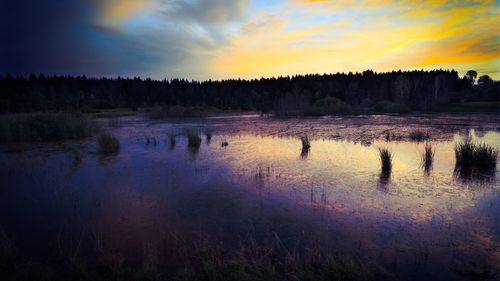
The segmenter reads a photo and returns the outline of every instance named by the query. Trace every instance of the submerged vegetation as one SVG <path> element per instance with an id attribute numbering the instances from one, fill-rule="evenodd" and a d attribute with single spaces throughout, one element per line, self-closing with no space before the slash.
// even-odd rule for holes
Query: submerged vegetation
<path id="1" fill-rule="evenodd" d="M 99 152 L 102 154 L 111 154 L 119 152 L 120 148 L 120 143 L 117 137 L 112 134 L 108 132 L 104 132 L 100 134 L 99 134 L 98 138 Z"/>
<path id="2" fill-rule="evenodd" d="M 93 135 L 96 131 L 96 125 L 92 120 L 80 114 L 60 113 L 34 113 L 32 114 L 21 114 L 0 116 L 0 141 L 5 143 L 14 142 L 49 141 L 57 141 L 71 139 L 76 139 L 85 138 Z"/>
<path id="3" fill-rule="evenodd" d="M 465 140 L 455 145 L 455 155 L 456 161 L 455 168 L 455 172 L 459 177 L 480 176 L 487 176 L 492 175 L 495 173 L 498 154 L 498 151 L 492 147 L 486 144 L 476 144 L 469 140 Z"/>
<path id="4" fill-rule="evenodd" d="M 430 137 L 429 133 L 417 130 L 415 131 L 410 132 L 409 137 L 409 138 L 411 141 L 422 142 L 428 140 Z"/>
<path id="5" fill-rule="evenodd" d="M 392 170 L 392 156 L 393 156 L 391 152 L 388 148 L 379 148 L 379 154 L 381 162 L 381 177 L 385 179 L 391 178 L 390 177 Z"/>
<path id="6" fill-rule="evenodd" d="M 188 141 L 188 147 L 193 148 L 199 148 L 202 140 L 198 133 L 192 130 L 188 130 L 187 129 L 186 134 Z"/>
<path id="7" fill-rule="evenodd" d="M 421 161 L 422 161 L 422 166 L 424 169 L 425 174 L 427 174 L 428 175 L 432 169 L 433 165 L 433 162 L 435 151 L 431 143 L 425 143 Z"/>

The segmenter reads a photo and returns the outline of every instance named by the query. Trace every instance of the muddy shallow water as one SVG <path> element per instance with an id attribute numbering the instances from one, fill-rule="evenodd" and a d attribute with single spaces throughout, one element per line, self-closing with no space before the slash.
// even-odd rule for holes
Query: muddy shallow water
<path id="1" fill-rule="evenodd" d="M 48 249 L 57 248 L 84 255 L 92 255 L 96 248 L 118 252 L 128 259 L 141 259 L 173 232 L 189 239 L 205 236 L 221 242 L 228 248 L 237 248 L 241 240 L 249 236 L 256 239 L 277 238 L 286 249 L 296 247 L 301 241 L 313 239 L 340 255 L 352 257 L 361 263 L 376 262 L 399 278 L 411 280 L 436 279 L 444 280 L 493 279 L 498 278 L 500 226 L 500 197 L 498 163 L 496 174 L 486 179 L 464 179 L 454 175 L 454 144 L 467 136 L 500 149 L 497 115 L 441 116 L 373 116 L 284 119 L 249 115 L 245 116 L 184 120 L 150 121 L 140 116 L 99 121 L 121 139 L 121 152 L 117 155 L 103 157 L 98 155 L 94 139 L 79 142 L 85 152 L 82 163 L 75 163 L 65 148 L 68 143 L 27 145 L 21 152 L 3 146 L 0 156 L 0 229 L 3 239 L 16 246 L 20 253 L 35 259 L 46 257 Z M 424 143 L 409 142 L 408 133 L 416 129 L 428 132 L 435 147 L 434 167 L 427 175 L 421 167 L 421 155 Z M 394 154 L 392 176 L 387 180 L 380 180 L 379 147 L 388 147 Z M 188 149 L 183 133 L 186 128 L 197 130 L 204 139 L 199 150 Z M 299 136 L 307 133 L 312 139 L 310 152 L 302 154 Z M 177 134 L 175 147 L 171 147 L 167 140 L 169 134 Z M 156 138 L 156 143 L 146 143 L 145 137 Z M 213 135 L 209 142 L 205 138 L 206 131 Z M 386 139 L 387 134 L 396 136 L 396 141 Z M 222 148 L 221 141 L 227 141 L 229 145 Z"/>

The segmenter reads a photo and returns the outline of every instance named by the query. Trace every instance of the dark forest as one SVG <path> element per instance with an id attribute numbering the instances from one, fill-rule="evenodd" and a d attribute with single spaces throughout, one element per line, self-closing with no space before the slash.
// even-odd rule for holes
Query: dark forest
<path id="1" fill-rule="evenodd" d="M 101 109 L 124 108 L 135 110 L 140 107 L 157 107 L 166 108 L 175 106 L 202 109 L 211 108 L 219 110 L 252 110 L 264 112 L 273 112 L 279 115 L 308 115 L 345 114 L 365 112 L 385 112 L 390 113 L 452 111 L 465 104 L 488 104 L 485 108 L 477 107 L 479 111 L 486 109 L 496 111 L 500 97 L 499 84 L 486 75 L 480 76 L 476 82 L 477 72 L 469 71 L 464 77 L 460 77 L 456 71 L 437 70 L 429 71 L 396 71 L 385 73 L 377 73 L 370 70 L 360 73 L 343 73 L 319 75 L 300 75 L 291 77 L 265 78 L 251 80 L 191 81 L 182 79 L 158 80 L 135 78 L 90 78 L 84 77 L 31 75 L 27 78 L 21 76 L 13 77 L 9 75 L 0 78 L 0 113 L 7 113 L 54 111 L 69 111 L 90 112 Z"/>

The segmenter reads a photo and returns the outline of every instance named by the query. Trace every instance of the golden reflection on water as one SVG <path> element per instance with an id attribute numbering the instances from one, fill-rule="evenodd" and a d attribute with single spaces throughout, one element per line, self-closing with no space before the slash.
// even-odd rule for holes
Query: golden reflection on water
<path id="1" fill-rule="evenodd" d="M 498 186 L 495 180 L 485 186 L 474 182 L 464 183 L 454 177 L 454 143 L 462 138 L 457 135 L 453 141 L 432 142 L 435 152 L 433 169 L 427 176 L 424 172 L 421 162 L 424 143 L 403 141 L 397 142 L 375 141 L 370 145 L 344 141 L 322 140 L 313 140 L 307 158 L 302 155 L 300 140 L 295 138 L 278 138 L 244 135 L 230 138 L 230 145 L 227 150 L 213 151 L 211 156 L 221 163 L 228 165 L 235 171 L 242 171 L 250 178 L 264 179 L 264 186 L 280 192 L 292 194 L 303 198 L 304 204 L 318 205 L 323 204 L 325 209 L 337 210 L 341 209 L 378 216 L 389 213 L 395 213 L 414 221 L 426 221 L 438 216 L 448 220 L 457 213 L 474 206 L 477 198 L 482 194 L 494 191 Z M 391 176 L 386 183 L 379 182 L 380 162 L 378 148 L 388 147 L 393 154 L 393 167 Z M 498 149 L 500 148 L 498 133 L 490 132 L 480 138 L 472 132 L 472 137 L 475 141 L 488 143 Z M 312 202 L 311 189 L 325 190 L 321 196 L 329 198 L 323 202 Z M 270 175 L 262 177 L 261 170 L 270 171 Z"/>

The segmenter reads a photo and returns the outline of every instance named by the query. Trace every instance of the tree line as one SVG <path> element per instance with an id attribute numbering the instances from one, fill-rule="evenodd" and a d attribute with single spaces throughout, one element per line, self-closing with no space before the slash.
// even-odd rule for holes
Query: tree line
<path id="1" fill-rule="evenodd" d="M 475 101 L 498 101 L 500 96 L 499 84 L 485 74 L 477 79 L 477 72 L 471 71 L 461 78 L 455 70 L 434 70 L 396 71 L 381 73 L 368 70 L 360 73 L 313 74 L 248 80 L 234 79 L 211 81 L 191 81 L 183 79 L 161 80 L 134 78 L 88 78 L 84 76 L 56 76 L 32 75 L 28 77 L 7 75 L 0 77 L 0 113 L 10 113 L 69 110 L 73 111 L 90 112 L 101 109 L 120 108 L 124 107 L 132 109 L 155 106 L 164 107 L 177 106 L 203 108 L 214 108 L 222 110 L 253 110 L 297 115 L 304 114 L 323 114 L 346 113 L 368 108 L 395 112 L 408 110 L 426 112 L 439 110 L 444 105 Z"/>

